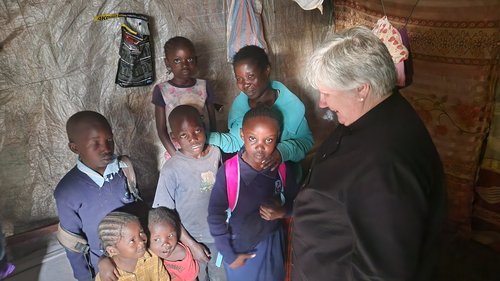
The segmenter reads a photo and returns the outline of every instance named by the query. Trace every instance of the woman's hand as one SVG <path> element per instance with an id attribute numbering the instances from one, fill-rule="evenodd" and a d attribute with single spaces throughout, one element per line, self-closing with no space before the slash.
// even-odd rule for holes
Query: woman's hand
<path id="1" fill-rule="evenodd" d="M 235 269 L 240 267 L 244 265 L 248 259 L 254 258 L 257 255 L 254 253 L 250 254 L 239 254 L 235 260 L 230 265 L 229 264 L 230 268 Z"/>
<path id="2" fill-rule="evenodd" d="M 271 155 L 262 162 L 261 167 L 264 169 L 271 167 L 271 170 L 275 170 L 281 163 L 282 162 L 282 158 L 280 153 L 276 148 Z"/>
<path id="3" fill-rule="evenodd" d="M 279 219 L 285 217 L 286 213 L 286 209 L 278 204 L 277 202 L 272 203 L 274 204 L 261 205 L 259 210 L 261 218 L 265 220 L 274 220 Z"/>
<path id="4" fill-rule="evenodd" d="M 120 275 L 116 267 L 111 258 L 103 256 L 99 259 L 98 266 L 99 272 L 99 276 L 102 281 L 118 281 L 120 276 Z"/>

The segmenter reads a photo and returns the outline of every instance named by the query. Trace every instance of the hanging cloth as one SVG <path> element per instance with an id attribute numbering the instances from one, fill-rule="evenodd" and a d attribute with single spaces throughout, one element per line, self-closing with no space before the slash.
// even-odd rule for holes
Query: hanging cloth
<path id="1" fill-rule="evenodd" d="M 374 34 L 378 36 L 383 43 L 385 44 L 389 51 L 395 64 L 402 62 L 408 58 L 408 52 L 407 48 L 403 45 L 400 33 L 396 28 L 391 25 L 386 16 L 385 16 L 378 20 L 373 29 Z"/>
<path id="2" fill-rule="evenodd" d="M 388 21 L 383 0 L 380 1 L 383 9 L 384 17 L 378 20 L 373 29 L 373 31 L 387 47 L 393 59 L 397 73 L 397 85 L 400 89 L 408 86 L 412 83 L 413 73 L 413 63 L 410 48 L 410 42 L 406 27 L 406 26 L 416 7 L 419 1 L 417 0 L 416 1 L 408 17 L 406 18 L 404 26 L 398 29 L 396 28 Z"/>
<path id="3" fill-rule="evenodd" d="M 232 62 L 232 58 L 236 52 L 240 50 L 243 47 L 249 45 L 255 45 L 260 47 L 267 51 L 267 44 L 264 37 L 262 20 L 261 16 L 262 10 L 262 2 L 259 0 L 232 0 L 230 5 L 228 17 L 227 30 L 227 58 L 229 62 Z"/>
<path id="4" fill-rule="evenodd" d="M 292 0 L 295 2 L 304 10 L 311 10 L 318 9 L 322 15 L 323 13 L 323 5 L 324 0 Z"/>
<path id="5" fill-rule="evenodd" d="M 397 74 L 397 85 L 401 87 L 405 85 L 405 79 L 404 62 L 408 57 L 409 52 L 402 42 L 401 36 L 399 32 L 388 20 L 386 16 L 385 16 L 378 20 L 373 29 L 374 34 L 378 36 L 388 49 L 396 68 Z"/>

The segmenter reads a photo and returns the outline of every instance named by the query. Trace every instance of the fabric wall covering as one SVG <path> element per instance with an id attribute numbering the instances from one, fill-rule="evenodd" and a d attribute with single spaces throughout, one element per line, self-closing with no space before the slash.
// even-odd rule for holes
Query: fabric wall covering
<path id="1" fill-rule="evenodd" d="M 159 168 L 162 163 L 162 148 L 156 133 L 151 95 L 152 86 L 124 89 L 114 84 L 117 65 L 120 39 L 120 20 L 93 21 L 95 15 L 120 12 L 133 12 L 149 15 L 157 81 L 164 79 L 163 44 L 171 37 L 178 35 L 188 37 L 194 42 L 198 55 L 199 77 L 215 81 L 216 102 L 225 105 L 223 113 L 218 113 L 219 128 L 225 129 L 227 113 L 236 92 L 232 67 L 226 60 L 226 27 L 229 0 L 204 0 L 86 1 L 82 0 L 70 1 L 48 0 L 26 1 L 2 0 L 0 6 L 0 135 L 0 218 L 7 226 L 8 234 L 23 232 L 54 221 L 57 217 L 52 193 L 58 181 L 75 163 L 77 157 L 68 150 L 65 123 L 68 117 L 80 110 L 94 110 L 103 113 L 109 120 L 114 130 L 116 153 L 130 155 L 135 164 L 139 185 L 150 198 L 155 191 Z M 272 65 L 272 78 L 281 80 L 305 102 L 308 108 L 314 108 L 314 91 L 307 87 L 300 74 L 307 57 L 328 29 L 330 16 L 317 11 L 304 11 L 293 1 L 271 1 L 263 1 L 262 17 Z M 314 110 L 308 110 L 311 125 L 316 125 Z"/>
<path id="2" fill-rule="evenodd" d="M 413 56 L 414 70 L 413 84 L 401 91 L 416 109 L 428 128 L 443 160 L 448 185 L 450 226 L 467 236 L 470 234 L 471 217 L 473 202 L 473 191 L 484 142 L 489 130 L 494 103 L 499 50 L 500 2 L 495 0 L 470 1 L 466 0 L 446 1 L 420 0 L 415 8 L 407 26 Z M 334 9 L 335 25 L 337 30 L 359 24 L 373 26 L 379 17 L 383 16 L 381 1 L 371 0 L 369 1 L 334 1 Z M 395 27 L 403 26 L 415 3 L 415 0 L 384 0 L 385 11 L 390 21 Z"/>

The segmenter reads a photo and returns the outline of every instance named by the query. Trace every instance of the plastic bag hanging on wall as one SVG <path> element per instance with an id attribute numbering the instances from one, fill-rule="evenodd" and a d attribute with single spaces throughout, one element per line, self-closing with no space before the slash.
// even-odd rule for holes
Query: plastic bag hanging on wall
<path id="1" fill-rule="evenodd" d="M 133 87 L 149 85 L 153 83 L 154 79 L 154 68 L 151 48 L 148 16 L 140 14 L 130 13 L 120 13 L 116 14 L 108 14 L 95 16 L 95 20 L 104 20 L 112 18 L 122 18 L 123 22 L 121 25 L 121 43 L 120 43 L 118 68 L 116 76 L 115 83 L 122 87 Z"/>

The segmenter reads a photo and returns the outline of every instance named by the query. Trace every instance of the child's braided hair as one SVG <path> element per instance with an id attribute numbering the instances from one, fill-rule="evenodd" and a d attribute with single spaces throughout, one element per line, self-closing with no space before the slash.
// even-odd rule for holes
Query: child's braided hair
<path id="1" fill-rule="evenodd" d="M 104 250 L 109 246 L 115 246 L 119 241 L 121 239 L 123 227 L 129 223 L 134 222 L 140 223 L 138 217 L 128 213 L 115 211 L 110 213 L 104 217 L 98 226 L 98 235 L 101 241 L 101 245 Z"/>

